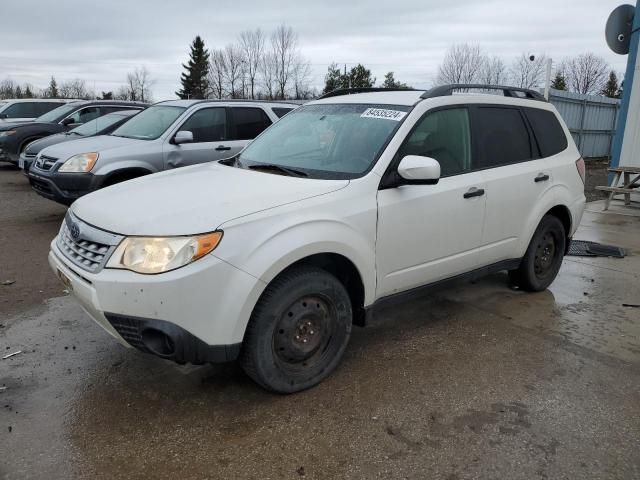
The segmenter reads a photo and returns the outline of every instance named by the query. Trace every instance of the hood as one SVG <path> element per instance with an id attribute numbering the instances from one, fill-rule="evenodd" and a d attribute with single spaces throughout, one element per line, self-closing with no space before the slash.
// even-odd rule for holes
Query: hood
<path id="1" fill-rule="evenodd" d="M 109 187 L 87 195 L 74 202 L 71 209 L 74 214 L 89 224 L 108 231 L 124 235 L 163 236 L 196 234 L 213 231 L 223 223 L 236 218 L 338 190 L 347 186 L 349 180 L 319 180 L 279 175 L 224 166 L 214 162 L 146 176 Z"/>
<path id="2" fill-rule="evenodd" d="M 57 133 L 34 141 L 28 144 L 24 152 L 28 155 L 36 155 L 42 150 L 50 146 L 69 141 L 83 138 L 82 136 L 74 135 L 68 135 L 64 133 Z"/>
<path id="3" fill-rule="evenodd" d="M 92 152 L 98 152 L 102 153 L 108 150 L 116 148 L 144 142 L 144 140 L 139 140 L 121 137 L 107 135 L 103 135 L 87 137 L 82 137 L 75 135 L 71 135 L 64 137 L 68 140 L 74 141 L 54 142 L 58 144 L 47 147 L 46 155 L 55 158 L 65 160 L 77 154 Z"/>
<path id="4" fill-rule="evenodd" d="M 0 122 L 0 131 L 12 130 L 13 129 L 22 126 L 26 124 L 32 125 L 37 124 L 33 121 L 16 121 L 13 119 L 6 119 Z"/>

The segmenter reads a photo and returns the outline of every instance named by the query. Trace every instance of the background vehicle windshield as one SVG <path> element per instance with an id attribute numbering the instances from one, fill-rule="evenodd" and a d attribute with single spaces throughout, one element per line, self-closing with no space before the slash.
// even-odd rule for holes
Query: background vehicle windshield
<path id="1" fill-rule="evenodd" d="M 303 171 L 311 178 L 357 178 L 367 171 L 377 159 L 381 151 L 397 129 L 410 107 L 393 105 L 334 104 L 304 106 L 286 115 L 246 148 L 239 158 L 240 164 L 246 167 L 265 163 L 288 167 Z"/>
<path id="2" fill-rule="evenodd" d="M 97 132 L 101 131 L 117 122 L 121 121 L 123 118 L 123 116 L 118 114 L 108 114 L 90 121 L 70 131 L 83 136 L 95 135 Z"/>
<path id="3" fill-rule="evenodd" d="M 70 103 L 56 108 L 42 115 L 35 120 L 37 122 L 53 122 L 57 121 L 71 112 L 77 108 L 77 104 Z"/>
<path id="4" fill-rule="evenodd" d="M 156 139 L 161 136 L 174 121 L 184 112 L 185 108 L 173 106 L 152 106 L 138 114 L 114 131 L 111 135 L 135 139 L 150 140 Z"/>

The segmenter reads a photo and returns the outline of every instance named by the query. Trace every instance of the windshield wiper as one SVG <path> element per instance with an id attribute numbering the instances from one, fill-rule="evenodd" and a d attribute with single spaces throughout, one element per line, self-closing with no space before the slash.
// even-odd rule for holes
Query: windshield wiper
<path id="1" fill-rule="evenodd" d="M 308 177 L 308 174 L 300 170 L 295 169 L 275 164 L 256 164 L 248 167 L 249 169 L 254 170 L 268 170 L 283 173 L 291 176 L 304 177 Z"/>

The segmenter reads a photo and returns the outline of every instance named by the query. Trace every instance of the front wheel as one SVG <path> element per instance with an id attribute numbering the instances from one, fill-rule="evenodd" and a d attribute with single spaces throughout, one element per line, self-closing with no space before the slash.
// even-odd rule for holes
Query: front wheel
<path id="1" fill-rule="evenodd" d="M 565 229 L 562 223 L 557 217 L 550 215 L 545 215 L 538 226 L 518 269 L 509 271 L 510 281 L 524 290 L 535 292 L 545 290 L 555 279 L 561 266 L 567 241 Z"/>
<path id="2" fill-rule="evenodd" d="M 312 387 L 328 376 L 337 366 L 349 341 L 352 324 L 352 306 L 348 293 L 340 281 L 328 272 L 314 267 L 297 267 L 278 276 L 267 288 L 256 305 L 245 334 L 240 360 L 243 368 L 250 377 L 264 388 L 279 393 L 292 393 Z"/>

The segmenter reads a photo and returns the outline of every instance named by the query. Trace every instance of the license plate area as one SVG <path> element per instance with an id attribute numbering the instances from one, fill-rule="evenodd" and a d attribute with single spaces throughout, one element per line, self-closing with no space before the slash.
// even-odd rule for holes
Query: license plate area
<path id="1" fill-rule="evenodd" d="M 19 167 L 20 169 L 24 169 L 25 163 L 24 158 L 20 157 L 18 163 L 19 163 Z"/>

